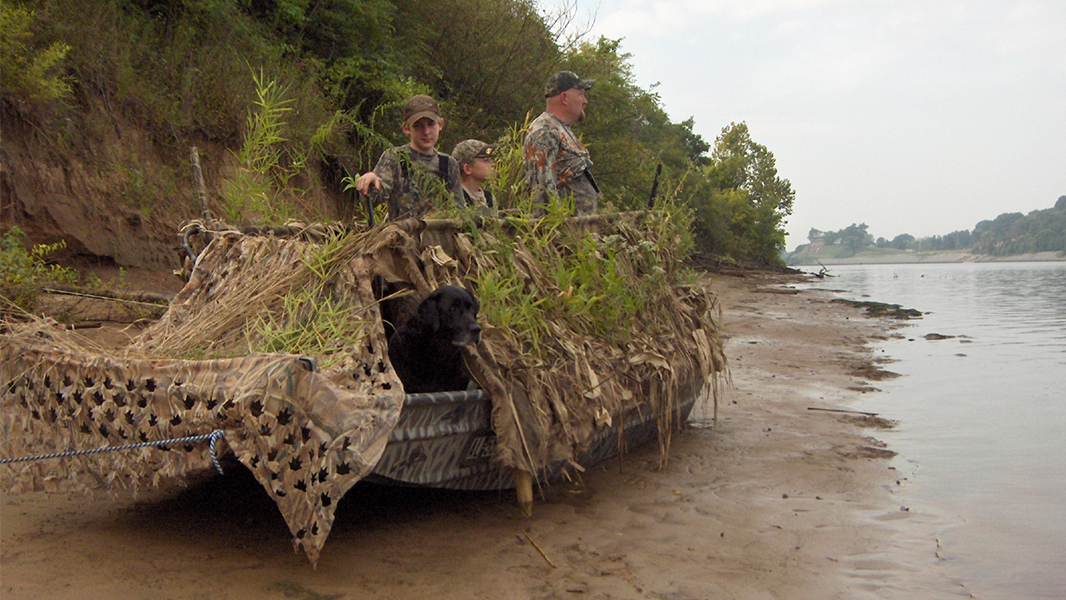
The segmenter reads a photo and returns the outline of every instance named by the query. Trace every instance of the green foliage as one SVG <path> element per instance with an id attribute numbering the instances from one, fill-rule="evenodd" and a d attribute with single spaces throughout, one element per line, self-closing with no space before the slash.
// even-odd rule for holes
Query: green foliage
<path id="1" fill-rule="evenodd" d="M 840 231 L 840 245 L 847 251 L 853 254 L 864 248 L 871 246 L 873 243 L 873 237 L 868 232 L 868 226 L 864 223 L 860 224 L 853 224 Z"/>
<path id="2" fill-rule="evenodd" d="M 825 232 L 821 241 L 827 245 L 838 245 L 845 251 L 845 255 L 849 256 L 853 255 L 862 249 L 873 245 L 873 236 L 868 233 L 868 226 L 864 223 L 860 224 L 853 224 L 839 231 Z"/>
<path id="3" fill-rule="evenodd" d="M 730 207 L 728 211 L 728 230 L 731 237 L 732 255 L 767 264 L 777 263 L 785 242 L 784 220 L 791 214 L 795 195 L 788 180 L 779 177 L 774 156 L 766 147 L 753 141 L 746 123 L 730 123 L 716 140 L 710 164 L 704 171 L 720 191 L 735 190 L 726 197 Z M 743 192 L 747 197 L 742 197 L 736 192 Z"/>
<path id="4" fill-rule="evenodd" d="M 4 96 L 14 100 L 19 104 L 42 106 L 69 98 L 71 91 L 70 78 L 64 72 L 65 59 L 71 48 L 65 42 L 44 40 L 38 33 L 38 16 L 36 12 L 21 5 L 12 5 L 6 0 L 0 4 L 0 44 L 3 48 L 0 58 L 0 87 L 3 91 Z"/>
<path id="5" fill-rule="evenodd" d="M 385 0 L 268 0 L 257 2 L 241 2 L 243 9 L 252 17 L 269 28 L 284 44 L 290 51 L 312 54 L 326 61 L 359 54 L 370 55 L 388 45 L 392 30 L 391 23 L 396 10 L 394 4 Z"/>
<path id="6" fill-rule="evenodd" d="M 522 214 L 530 214 L 532 209 L 532 201 L 526 184 L 523 160 L 523 140 L 530 121 L 528 117 L 521 125 L 515 124 L 509 127 L 502 136 L 494 140 L 483 140 L 500 145 L 494 154 L 494 176 L 487 184 L 494 196 L 497 206 L 503 209 L 513 209 Z"/>
<path id="7" fill-rule="evenodd" d="M 617 208 L 629 210 L 647 208 L 657 165 L 664 165 L 659 189 L 672 187 L 689 172 L 694 163 L 706 162 L 705 153 L 710 146 L 691 130 L 694 122 L 690 119 L 679 124 L 671 123 L 656 93 L 642 89 L 635 83 L 630 63 L 630 55 L 619 51 L 621 41 L 601 38 L 594 43 L 581 43 L 566 55 L 563 66 L 597 82 L 588 95 L 587 120 L 576 128 L 593 155 L 596 165 L 594 171 L 601 188 L 609 191 L 605 200 Z"/>
<path id="8" fill-rule="evenodd" d="M 982 221 L 978 223 L 972 233 L 974 251 L 994 255 L 1008 255 L 1051 251 L 1058 252 L 1066 252 L 1066 201 L 1061 196 L 1053 208 L 1033 211 L 1024 216 L 1020 213 L 1003 213 L 991 221 Z"/>
<path id="9" fill-rule="evenodd" d="M 894 238 L 890 243 L 890 246 L 897 249 L 904 250 L 912 247 L 912 244 L 916 241 L 913 235 L 907 234 L 900 234 Z"/>
<path id="10" fill-rule="evenodd" d="M 785 238 L 785 218 L 791 214 L 794 195 L 789 180 L 779 177 L 774 156 L 766 147 L 753 141 L 745 123 L 734 123 L 723 129 L 717 140 L 708 165 L 700 167 L 683 181 L 688 191 L 685 196 L 695 212 L 695 231 L 699 248 L 705 252 L 746 262 L 768 265 L 780 264 Z"/>
<path id="11" fill-rule="evenodd" d="M 28 312 L 32 312 L 36 306 L 41 288 L 52 282 L 75 283 L 79 279 L 76 271 L 46 262 L 46 256 L 66 246 L 63 241 L 48 245 L 38 244 L 27 250 L 24 245 L 25 234 L 18 227 L 14 227 L 0 237 L 0 299 Z M 8 309 L 5 305 L 4 312 Z"/>
<path id="12" fill-rule="evenodd" d="M 101 143 L 103 134 L 114 129 L 113 124 L 92 122 L 101 110 L 112 120 L 117 113 L 143 128 L 163 147 L 177 143 L 183 154 L 189 145 L 180 139 L 192 136 L 230 143 L 237 141 L 246 105 L 252 101 L 251 91 L 245 84 L 249 64 L 261 69 L 300 93 L 300 111 L 291 124 L 300 136 L 305 136 L 327 118 L 328 110 L 314 82 L 318 73 L 308 58 L 292 56 L 254 20 L 241 11 L 239 0 L 106 0 L 87 2 L 80 0 L 38 0 L 33 3 L 42 17 L 38 26 L 44 39 L 60 41 L 70 48 L 64 61 L 71 76 L 73 99 L 81 110 L 63 117 L 72 119 L 75 126 L 64 128 L 62 118 L 51 124 L 53 129 L 71 130 L 72 137 L 62 141 L 72 145 Z"/>
<path id="13" fill-rule="evenodd" d="M 223 182 L 223 208 L 230 223 L 243 224 L 252 219 L 265 223 L 281 223 L 294 216 L 296 212 L 292 197 L 302 191 L 291 187 L 291 181 L 304 170 L 306 163 L 306 152 L 289 141 L 283 134 L 286 127 L 285 117 L 295 110 L 290 106 L 293 101 L 284 97 L 287 90 L 272 80 L 267 81 L 261 71 L 253 74 L 256 92 L 256 98 L 246 120 L 244 142 L 234 155 L 239 164 L 232 178 Z"/>
<path id="14" fill-rule="evenodd" d="M 745 124 L 729 126 L 718 140 L 713 158 L 706 155 L 711 146 L 693 131 L 693 119 L 671 122 L 655 90 L 638 87 L 620 40 L 567 37 L 574 11 L 547 14 L 535 0 L 178 0 L 36 0 L 33 12 L 5 8 L 3 74 L 16 73 L 7 62 L 41 57 L 38 71 L 70 86 L 70 119 L 54 118 L 42 128 L 71 148 L 93 148 L 114 142 L 127 122 L 148 132 L 164 156 L 184 156 L 189 146 L 203 139 L 234 150 L 238 169 L 224 182 L 222 193 L 226 217 L 235 224 L 254 220 L 278 222 L 307 211 L 310 198 L 335 200 L 340 215 L 367 218 L 361 209 L 353 211 L 352 178 L 372 168 L 383 149 L 408 141 L 399 132 L 403 100 L 419 92 L 439 99 L 446 122 L 438 147 L 447 153 L 461 139 L 505 140 L 492 189 L 504 208 L 520 209 L 527 201 L 520 158 L 523 125 L 543 109 L 542 85 L 549 73 L 566 68 L 598 81 L 591 91 L 587 120 L 575 129 L 592 152 L 605 210 L 647 209 L 657 165 L 663 167 L 657 190 L 694 216 L 700 249 L 747 261 L 776 262 L 793 197 L 788 181 L 778 177 L 772 154 L 751 140 Z M 147 215 L 170 188 L 139 165 L 122 162 L 124 181 L 113 193 Z M 3 83 L 4 101 L 16 100 L 16 88 Z M 249 68 L 256 73 L 256 86 L 246 85 Z"/>
<path id="15" fill-rule="evenodd" d="M 548 324 L 544 319 L 545 312 L 544 305 L 547 301 L 537 290 L 528 288 L 519 273 L 491 270 L 485 272 L 476 282 L 478 293 L 486 320 L 493 325 L 510 331 L 528 347 L 533 355 L 538 357 L 542 355 L 542 341 L 550 335 Z"/>
<path id="16" fill-rule="evenodd" d="M 395 30 L 402 35 L 404 56 L 396 59 L 414 79 L 427 84 L 429 92 L 443 102 L 442 107 L 447 124 L 441 139 L 442 148 L 449 149 L 457 142 L 470 137 L 493 138 L 503 134 L 512 123 L 524 121 L 526 114 L 543 103 L 543 83 L 549 73 L 557 69 L 562 52 L 551 23 L 542 16 L 536 3 L 530 0 L 438 0 L 432 1 L 396 2 Z"/>
<path id="17" fill-rule="evenodd" d="M 573 203 L 550 203 L 543 219 L 530 219 L 519 213 L 505 213 L 504 219 L 484 221 L 480 229 L 470 228 L 469 233 L 489 264 L 481 266 L 475 281 L 486 319 L 496 327 L 505 328 L 526 346 L 533 357 L 543 358 L 544 340 L 550 336 L 550 323 L 561 324 L 578 333 L 624 341 L 632 333 L 643 331 L 661 309 L 652 299 L 661 298 L 662 288 L 687 280 L 687 272 L 680 267 L 680 258 L 690 247 L 688 214 L 676 202 L 664 202 L 641 218 L 642 235 L 629 228 L 620 228 L 618 233 L 602 236 L 572 226 L 566 221 L 573 213 Z"/>
<path id="18" fill-rule="evenodd" d="M 255 326 L 257 342 L 252 345 L 252 352 L 281 352 L 320 357 L 340 357 L 342 351 L 352 344 L 351 333 L 361 330 L 362 322 L 351 317 L 355 312 L 345 299 L 335 299 L 327 290 L 316 290 L 310 289 L 284 295 L 281 309 L 261 315 Z M 322 363 L 320 367 L 330 367 L 333 363 Z"/>
<path id="19" fill-rule="evenodd" d="M 969 230 L 960 230 L 943 236 L 937 235 L 916 240 L 911 236 L 906 236 L 911 239 L 906 245 L 896 244 L 893 247 L 905 248 L 920 251 L 948 251 L 968 249 L 972 248 L 974 236 Z M 897 236 L 898 239 L 903 236 Z"/>
<path id="20" fill-rule="evenodd" d="M 880 237 L 875 245 L 879 248 L 925 252 L 947 252 L 967 250 L 975 253 L 1002 256 L 1042 252 L 1066 252 L 1066 195 L 1059 198 L 1053 208 L 1033 211 L 1026 215 L 1019 213 L 1002 213 L 994 219 L 979 222 L 973 230 L 959 230 L 943 235 L 936 235 L 919 239 L 907 233 L 898 235 L 891 240 Z M 866 224 L 852 225 L 839 231 L 823 232 L 813 228 L 808 237 L 810 241 L 836 247 L 840 250 L 822 254 L 827 258 L 843 258 L 853 256 L 872 244 L 872 236 L 867 233 Z"/>

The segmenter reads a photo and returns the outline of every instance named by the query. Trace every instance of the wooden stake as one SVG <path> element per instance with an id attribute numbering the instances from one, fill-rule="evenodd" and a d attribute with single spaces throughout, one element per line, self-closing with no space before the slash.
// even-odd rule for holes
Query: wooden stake
<path id="1" fill-rule="evenodd" d="M 518 503 L 524 514 L 528 517 L 532 515 L 533 498 L 532 475 L 528 472 L 515 468 L 513 472 Z"/>
<path id="2" fill-rule="evenodd" d="M 205 224 L 209 224 L 209 213 L 207 203 L 206 193 L 198 153 L 197 147 L 193 146 L 191 149 L 191 160 L 193 167 L 194 180 L 197 186 L 198 195 L 202 214 Z"/>

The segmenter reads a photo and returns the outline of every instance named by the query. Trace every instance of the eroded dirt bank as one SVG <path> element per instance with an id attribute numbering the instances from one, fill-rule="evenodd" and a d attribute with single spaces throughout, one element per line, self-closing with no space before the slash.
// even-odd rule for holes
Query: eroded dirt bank
<path id="1" fill-rule="evenodd" d="M 826 294 L 787 288 L 795 280 L 779 275 L 714 276 L 711 284 L 722 300 L 731 379 L 721 400 L 717 430 L 711 430 L 711 408 L 697 413 L 687 431 L 673 437 L 670 463 L 660 471 L 656 447 L 648 447 L 586 473 L 583 482 L 554 484 L 539 499 L 532 518 L 522 517 L 511 493 L 453 493 L 358 486 L 341 501 L 336 523 L 316 571 L 289 546 L 287 528 L 266 493 L 239 466 L 179 490 L 142 495 L 139 499 L 36 494 L 3 495 L 0 516 L 0 594 L 5 600 L 84 599 L 389 599 L 666 598 L 674 600 L 714 598 L 938 598 L 967 595 L 959 583 L 948 580 L 936 557 L 936 543 L 921 515 L 900 509 L 895 473 L 884 458 L 891 453 L 876 440 L 879 421 L 809 408 L 844 408 L 862 393 L 872 392 L 880 375 L 867 343 L 887 334 L 887 322 L 862 317 L 859 309 L 829 302 Z"/>

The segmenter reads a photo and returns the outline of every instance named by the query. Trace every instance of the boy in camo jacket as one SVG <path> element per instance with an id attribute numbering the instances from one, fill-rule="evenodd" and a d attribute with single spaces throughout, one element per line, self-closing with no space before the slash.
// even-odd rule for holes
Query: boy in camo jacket
<path id="1" fill-rule="evenodd" d="M 497 214 L 497 208 L 491 191 L 483 187 L 486 181 L 494 175 L 494 155 L 498 147 L 498 144 L 491 144 L 475 139 L 469 139 L 456 144 L 451 154 L 454 160 L 458 163 L 461 177 L 462 189 L 466 206 L 477 206 L 482 212 L 492 215 Z"/>
<path id="2" fill-rule="evenodd" d="M 415 95 L 407 101 L 404 108 L 403 132 L 411 139 L 408 144 L 390 148 L 383 152 L 373 170 L 360 176 L 355 183 L 356 190 L 363 195 L 368 195 L 372 189 L 380 191 L 380 196 L 387 205 L 390 220 L 423 216 L 433 208 L 437 199 L 446 198 L 464 207 L 458 163 L 448 155 L 435 150 L 443 122 L 437 102 L 427 95 Z"/>

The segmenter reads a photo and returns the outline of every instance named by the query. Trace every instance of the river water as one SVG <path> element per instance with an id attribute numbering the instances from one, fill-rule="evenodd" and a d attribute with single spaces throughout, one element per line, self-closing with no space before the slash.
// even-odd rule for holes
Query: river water
<path id="1" fill-rule="evenodd" d="M 867 395 L 857 408 L 899 421 L 897 428 L 875 434 L 900 454 L 894 464 L 906 480 L 899 493 L 915 502 L 913 509 L 938 513 L 943 525 L 936 533 L 942 563 L 975 597 L 983 599 L 1066 598 L 1066 262 L 1021 263 L 854 265 L 829 267 L 833 276 L 811 286 L 836 290 L 841 297 L 898 304 L 927 313 L 899 330 L 905 338 L 881 343 L 878 350 L 898 361 L 884 366 L 903 377 L 872 383 L 883 392 Z M 934 340 L 924 337 L 931 333 L 955 337 Z"/>

